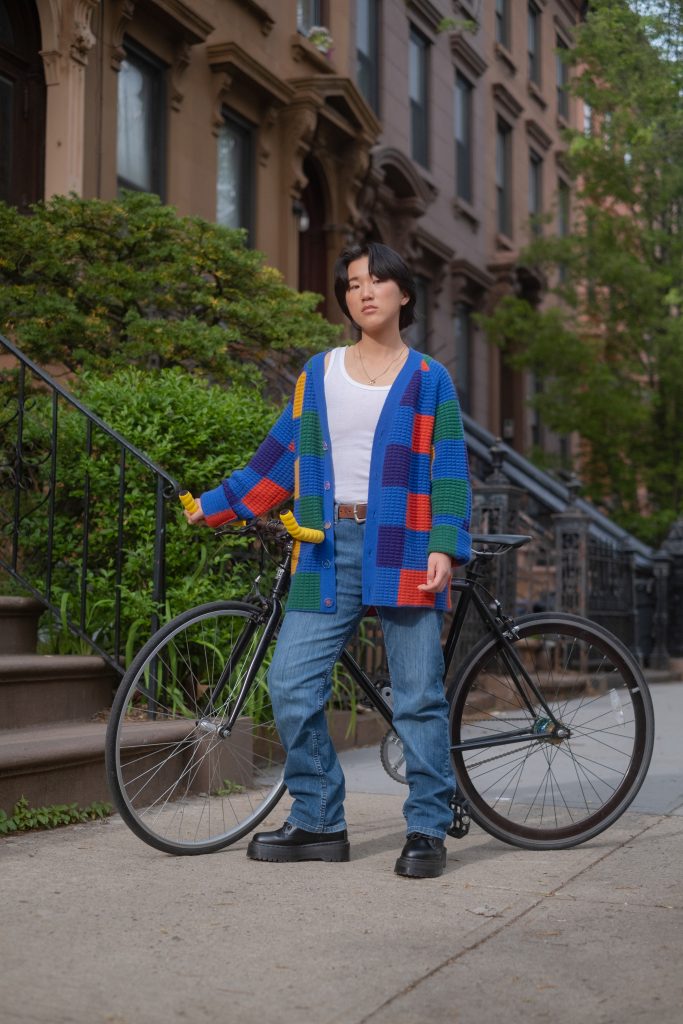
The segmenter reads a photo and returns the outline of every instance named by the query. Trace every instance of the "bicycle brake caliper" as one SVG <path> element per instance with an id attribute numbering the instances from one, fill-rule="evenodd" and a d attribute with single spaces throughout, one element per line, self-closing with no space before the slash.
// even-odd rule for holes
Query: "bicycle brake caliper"
<path id="1" fill-rule="evenodd" d="M 470 819 L 469 806 L 467 801 L 461 799 L 455 794 L 450 802 L 450 806 L 453 811 L 453 822 L 446 832 L 451 836 L 455 838 L 462 838 L 466 836 L 470 829 Z"/>

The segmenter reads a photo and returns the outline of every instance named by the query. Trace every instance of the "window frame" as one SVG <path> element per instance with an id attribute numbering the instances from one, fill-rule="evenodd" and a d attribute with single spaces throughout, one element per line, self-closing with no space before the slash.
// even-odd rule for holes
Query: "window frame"
<path id="1" fill-rule="evenodd" d="M 472 304 L 461 300 L 455 304 L 453 316 L 453 335 L 454 339 L 455 383 L 461 409 L 465 414 L 471 414 L 471 397 L 473 337 Z M 464 344 L 465 363 L 464 374 L 460 372 L 462 348 Z M 460 330 L 463 323 L 466 325 L 464 333 Z"/>
<path id="2" fill-rule="evenodd" d="M 570 82 L 569 68 L 567 64 L 560 56 L 558 50 L 569 51 L 569 47 L 561 36 L 557 34 L 556 39 L 556 52 L 555 56 L 556 64 L 556 82 L 557 112 L 558 116 L 569 122 L 570 115 L 570 96 L 568 90 Z"/>
<path id="3" fill-rule="evenodd" d="M 117 150 L 116 169 L 117 191 L 124 189 L 155 194 L 164 202 L 166 198 L 167 154 L 167 103 L 168 91 L 166 78 L 167 66 L 160 58 L 132 39 L 125 37 L 123 43 L 125 54 L 122 64 L 126 61 L 153 73 L 152 82 L 152 110 L 149 118 L 150 130 L 150 166 L 151 188 L 146 189 L 126 178 L 119 171 L 118 146 L 118 131 L 120 111 L 119 96 L 119 87 L 117 81 Z"/>
<path id="4" fill-rule="evenodd" d="M 543 181 L 544 161 L 542 156 L 530 146 L 528 163 L 529 173 L 529 184 L 528 203 L 531 232 L 532 238 L 538 238 L 542 233 L 542 225 L 538 219 L 543 216 Z M 532 201 L 532 194 L 535 201 Z"/>
<path id="5" fill-rule="evenodd" d="M 428 37 L 410 22 L 409 41 L 408 86 L 410 117 L 410 150 L 411 158 L 422 167 L 429 169 L 430 163 L 430 128 L 429 105 L 430 51 L 431 43 Z M 417 52 L 422 55 L 420 70 L 421 86 L 424 97 L 422 105 L 410 95 L 411 88 L 410 63 L 413 44 L 417 46 Z M 422 125 L 419 135 L 416 131 L 416 124 Z M 422 116 L 418 118 L 420 111 Z"/>
<path id="6" fill-rule="evenodd" d="M 216 198 L 216 223 L 231 227 L 235 227 L 218 220 L 218 195 L 219 181 L 218 150 L 222 128 L 231 127 L 246 143 L 241 154 L 241 165 L 240 170 L 241 182 L 246 183 L 246 188 L 238 203 L 241 223 L 237 227 L 245 230 L 247 234 L 247 247 L 253 247 L 255 243 L 256 184 L 255 180 L 256 164 L 256 127 L 229 107 L 224 104 L 221 111 L 223 121 L 218 131 L 217 145 Z"/>
<path id="7" fill-rule="evenodd" d="M 306 1 L 316 8 L 310 19 L 310 24 L 305 24 L 304 20 L 300 19 L 299 8 L 299 2 L 297 2 L 296 13 L 296 29 L 299 34 L 306 36 L 312 27 L 318 25 L 326 25 L 325 19 L 327 14 L 325 0 L 308 0 Z M 302 6 L 306 0 L 301 1 Z"/>

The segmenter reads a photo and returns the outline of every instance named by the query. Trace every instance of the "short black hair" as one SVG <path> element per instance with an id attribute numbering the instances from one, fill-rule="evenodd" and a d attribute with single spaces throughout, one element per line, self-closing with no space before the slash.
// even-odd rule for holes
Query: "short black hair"
<path id="1" fill-rule="evenodd" d="M 345 248 L 336 261 L 334 271 L 334 290 L 339 305 L 343 313 L 352 323 L 354 327 L 358 327 L 351 318 L 346 299 L 349 285 L 348 268 L 351 262 L 366 256 L 368 260 L 369 273 L 382 281 L 393 280 L 402 292 L 408 295 L 409 301 L 400 309 L 399 330 L 406 328 L 415 321 L 415 308 L 417 296 L 414 279 L 404 260 L 397 252 L 388 246 L 378 242 L 367 242 Z"/>

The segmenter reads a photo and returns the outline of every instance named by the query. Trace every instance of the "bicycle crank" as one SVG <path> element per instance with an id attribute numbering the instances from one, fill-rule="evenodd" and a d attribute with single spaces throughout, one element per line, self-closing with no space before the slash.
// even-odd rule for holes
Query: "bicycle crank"
<path id="1" fill-rule="evenodd" d="M 399 783 L 407 785 L 407 781 L 405 765 L 405 757 L 402 742 L 394 730 L 390 729 L 384 736 L 380 744 L 380 758 L 382 766 L 390 777 Z"/>

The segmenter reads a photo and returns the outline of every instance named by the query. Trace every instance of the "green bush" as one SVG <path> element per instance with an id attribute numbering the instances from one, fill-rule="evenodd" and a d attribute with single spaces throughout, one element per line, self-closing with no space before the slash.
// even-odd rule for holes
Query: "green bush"
<path id="1" fill-rule="evenodd" d="M 295 367 L 301 363 L 301 350 L 329 347 L 339 332 L 314 311 L 320 298 L 312 293 L 299 293 L 286 286 L 279 271 L 265 265 L 262 254 L 246 248 L 244 234 L 194 217 L 180 217 L 152 195 L 130 192 L 111 202 L 60 195 L 36 206 L 30 218 L 0 202 L 0 331 L 15 339 L 20 348 L 39 362 L 60 363 L 74 371 L 86 368 L 108 371 L 114 366 L 153 363 L 162 366 L 182 364 L 212 374 L 222 382 L 240 372 L 243 360 L 260 362 L 272 349 L 289 351 Z"/>
<path id="2" fill-rule="evenodd" d="M 262 398 L 258 388 L 245 382 L 224 390 L 179 368 L 155 371 L 127 368 L 106 377 L 88 371 L 76 382 L 75 391 L 83 403 L 196 493 L 218 484 L 231 470 L 244 465 L 275 420 L 279 410 Z M 66 403 L 60 403 L 52 562 L 53 602 L 62 609 L 63 620 L 78 618 L 84 518 L 84 479 L 88 473 L 90 518 L 85 629 L 107 650 L 113 649 L 116 559 L 118 547 L 119 449 L 102 431 L 94 429 L 91 454 L 86 453 L 84 417 Z M 166 536 L 166 606 L 159 611 L 164 620 L 201 601 L 244 596 L 255 571 L 245 538 L 218 539 L 208 528 L 187 526 L 178 502 L 170 500 Z M 123 633 L 129 660 L 147 636 L 153 609 L 152 588 L 155 532 L 155 476 L 129 456 L 126 463 L 122 544 L 123 566 L 120 594 Z M 40 591 L 48 558 L 47 505 L 51 411 L 50 397 L 38 394 L 31 399 L 25 427 L 27 461 L 30 465 L 31 486 L 22 494 L 21 571 Z M 42 630 L 47 649 L 60 652 L 85 651 L 58 622 Z M 10 517 L 12 493 L 5 490 L 3 519 Z"/>
<path id="3" fill-rule="evenodd" d="M 30 807 L 25 797 L 21 797 L 14 807 L 10 815 L 0 808 L 0 835 L 6 835 L 14 832 L 61 827 L 65 825 L 107 818 L 112 812 L 111 804 L 103 802 L 95 802 L 82 809 L 76 803 L 36 807 Z"/>

